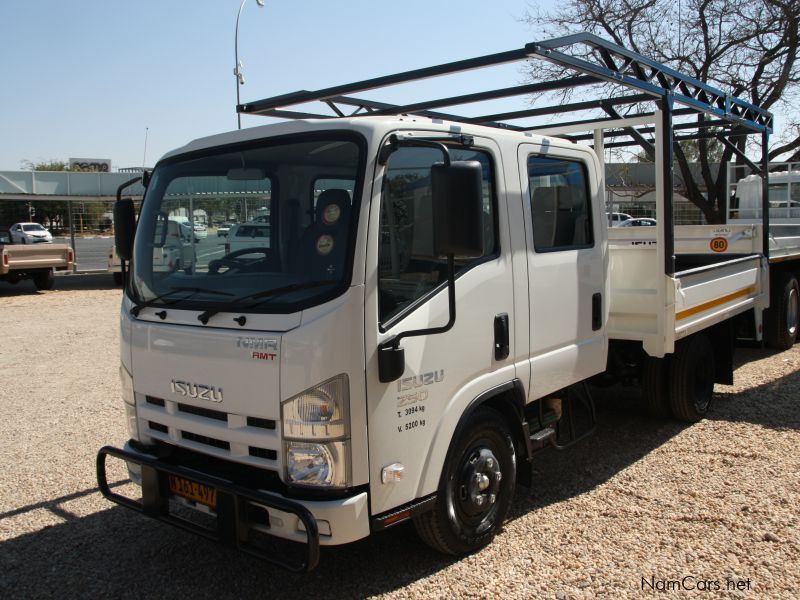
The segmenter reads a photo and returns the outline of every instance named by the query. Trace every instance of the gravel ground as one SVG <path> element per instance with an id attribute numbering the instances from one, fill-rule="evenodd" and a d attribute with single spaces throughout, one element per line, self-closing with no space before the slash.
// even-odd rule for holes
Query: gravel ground
<path id="1" fill-rule="evenodd" d="M 0 282 L 0 482 L 0 597 L 366 597 L 480 597 L 613 598 L 662 596 L 673 580 L 698 589 L 670 595 L 689 597 L 800 598 L 800 345 L 782 354 L 747 348 L 739 351 L 735 386 L 717 386 L 711 418 L 693 426 L 644 418 L 620 403 L 600 405 L 598 433 L 570 451 L 541 453 L 535 460 L 533 487 L 519 488 L 508 523 L 491 546 L 460 561 L 443 557 L 422 546 L 407 523 L 347 547 L 323 550 L 320 567 L 310 575 L 295 576 L 109 503 L 97 493 L 94 471 L 95 451 L 104 444 L 121 445 L 125 438 L 118 379 L 118 291 L 107 276 L 59 277 L 56 291 L 37 293 L 28 281 L 13 287 Z"/>

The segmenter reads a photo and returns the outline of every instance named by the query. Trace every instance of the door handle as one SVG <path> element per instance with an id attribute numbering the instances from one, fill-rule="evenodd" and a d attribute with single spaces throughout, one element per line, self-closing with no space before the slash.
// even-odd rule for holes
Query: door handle
<path id="1" fill-rule="evenodd" d="M 494 321 L 494 352 L 495 360 L 503 360 L 507 358 L 510 352 L 509 343 L 509 321 L 507 313 L 502 313 L 495 316 Z"/>
<path id="2" fill-rule="evenodd" d="M 602 328 L 602 296 L 600 292 L 593 294 L 592 299 L 592 330 L 597 331 Z"/>

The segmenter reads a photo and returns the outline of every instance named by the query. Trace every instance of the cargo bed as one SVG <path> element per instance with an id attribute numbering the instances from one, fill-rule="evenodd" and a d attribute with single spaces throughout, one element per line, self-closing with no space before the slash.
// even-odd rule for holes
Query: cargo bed
<path id="1" fill-rule="evenodd" d="M 769 293 L 767 261 L 760 252 L 762 245 L 760 227 L 755 225 L 698 226 L 675 226 L 676 272 L 674 276 L 663 275 L 658 258 L 655 227 L 609 228 L 610 290 L 608 333 L 610 339 L 642 341 L 646 353 L 660 358 L 674 351 L 675 341 L 753 308 L 764 309 L 768 304 Z"/>

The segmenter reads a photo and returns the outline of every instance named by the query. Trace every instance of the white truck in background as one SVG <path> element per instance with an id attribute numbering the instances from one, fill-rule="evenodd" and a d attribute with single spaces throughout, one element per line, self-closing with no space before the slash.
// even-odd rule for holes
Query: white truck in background
<path id="1" fill-rule="evenodd" d="M 798 339 L 798 328 L 800 309 L 800 216 L 800 162 L 788 163 L 773 163 L 769 164 L 768 201 L 769 209 L 768 228 L 770 275 L 770 307 L 764 314 L 764 339 L 769 346 L 779 349 L 789 349 Z M 745 166 L 738 167 L 730 166 L 728 174 L 730 206 L 728 212 L 728 224 L 755 224 L 761 222 L 763 211 L 763 181 L 761 176 L 754 174 L 739 177 L 743 170 L 750 170 Z"/>
<path id="2" fill-rule="evenodd" d="M 672 227 L 673 102 L 762 134 L 771 130 L 772 114 L 670 70 L 666 76 L 657 63 L 589 34 L 530 44 L 522 49 L 313 92 L 299 92 L 240 106 L 239 112 L 288 118 L 286 122 L 199 139 L 163 157 L 145 180 L 146 192 L 137 223 L 129 199 L 115 205 L 116 247 L 131 268 L 121 307 L 121 381 L 129 439 L 122 448 L 103 447 L 97 456 L 98 487 L 108 499 L 297 571 L 315 567 L 321 545 L 344 545 L 411 518 L 424 542 L 443 552 L 460 556 L 486 546 L 503 526 L 517 482 L 529 483 L 534 453 L 548 446 L 563 448 L 589 434 L 596 424 L 589 382 L 636 381 L 650 412 L 693 422 L 707 414 L 715 382 L 732 383 L 735 321 L 750 318 L 756 326 L 768 301 L 769 270 L 760 225 Z M 351 97 L 354 92 L 533 57 L 558 63 L 568 70 L 562 80 L 515 88 L 517 95 L 611 80 L 648 93 L 603 100 L 627 105 L 656 98 L 660 110 L 635 116 L 540 128 L 508 124 L 529 112 L 464 118 L 432 110 L 512 94 L 507 88 L 399 107 Z M 191 270 L 163 270 L 152 257 L 163 242 L 167 215 L 187 207 L 236 215 L 247 204 L 269 207 L 269 236 L 217 258 L 197 257 Z M 654 132 L 658 227 L 609 229 L 604 210 L 604 137 L 640 127 Z M 127 497 L 108 484 L 107 457 L 125 461 L 142 497 Z M 575 43 L 587 44 L 628 66 L 620 72 L 560 52 Z M 285 108 L 317 100 L 336 107 L 332 116 Z M 575 131 L 593 131 L 594 148 L 569 141 Z M 300 543 L 300 557 L 274 548 L 280 540 Z M 358 107 L 355 115 L 343 116 L 346 105 Z M 662 86 L 675 78 L 681 89 Z"/>

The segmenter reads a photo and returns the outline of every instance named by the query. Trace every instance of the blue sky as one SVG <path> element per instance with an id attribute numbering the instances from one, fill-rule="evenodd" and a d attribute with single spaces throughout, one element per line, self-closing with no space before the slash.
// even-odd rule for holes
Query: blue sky
<path id="1" fill-rule="evenodd" d="M 71 157 L 112 159 L 114 167 L 141 166 L 144 154 L 145 131 L 148 127 L 147 164 L 152 165 L 162 154 L 199 136 L 235 129 L 234 30 L 240 0 L 75 0 L 68 2 L 52 0 L 1 0 L 0 5 L 0 82 L 0 169 L 19 170 L 21 160 L 65 160 Z M 239 51 L 247 83 L 240 89 L 243 102 L 301 89 L 312 89 L 514 48 L 537 38 L 522 20 L 528 7 L 526 0 L 388 1 L 267 0 L 265 9 L 248 0 L 239 27 Z M 478 90 L 483 85 L 510 85 L 524 79 L 516 66 L 463 80 L 468 89 L 443 88 L 438 81 L 427 82 L 422 92 L 434 96 Z M 243 116 L 243 128 L 268 123 L 264 118 Z M 404 98 L 393 90 L 379 97 L 393 102 Z"/>
<path id="2" fill-rule="evenodd" d="M 114 168 L 143 165 L 147 130 L 146 164 L 151 167 L 161 155 L 195 138 L 236 128 L 234 61 L 234 33 L 239 0 L 0 0 L 0 170 L 19 170 L 21 161 L 64 160 L 71 158 L 111 158 Z M 557 0 L 360 1 L 352 0 L 267 0 L 265 9 L 248 0 L 239 27 L 239 51 L 247 83 L 240 89 L 243 102 L 303 89 L 314 89 L 521 47 L 526 43 L 551 36 L 533 31 L 522 21 L 530 5 L 552 10 Z M 519 65 L 462 75 L 450 80 L 430 79 L 410 89 L 392 88 L 365 96 L 389 102 L 405 102 L 509 86 L 526 80 Z M 521 108 L 524 97 L 483 106 L 479 112 Z M 266 118 L 243 116 L 244 128 L 269 123 Z M 453 110 L 473 115 L 479 106 Z"/>

